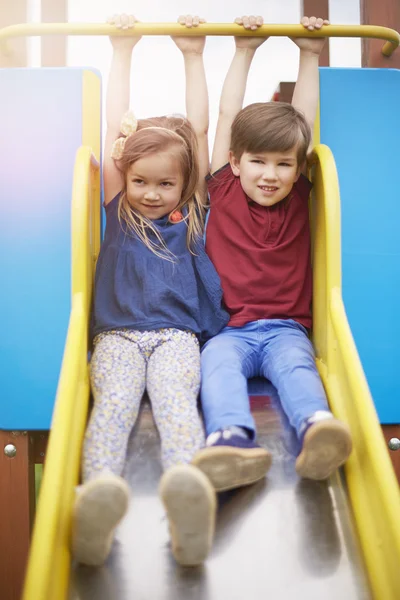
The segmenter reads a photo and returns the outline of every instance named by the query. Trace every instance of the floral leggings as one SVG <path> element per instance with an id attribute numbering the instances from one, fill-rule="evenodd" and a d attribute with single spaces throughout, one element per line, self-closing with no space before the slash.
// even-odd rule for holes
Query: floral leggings
<path id="1" fill-rule="evenodd" d="M 151 403 L 154 417 L 161 439 L 162 464 L 165 469 L 177 464 L 188 463 L 204 442 L 204 433 L 197 406 L 200 381 L 200 353 L 197 338 L 192 333 L 175 329 L 162 329 L 153 331 L 115 330 L 99 334 L 94 341 L 95 347 L 91 363 L 91 381 L 94 398 L 94 406 L 85 437 L 83 453 L 83 480 L 87 481 L 101 473 L 108 472 L 120 475 L 124 467 L 129 436 L 137 418 L 142 397 L 146 387 Z"/>

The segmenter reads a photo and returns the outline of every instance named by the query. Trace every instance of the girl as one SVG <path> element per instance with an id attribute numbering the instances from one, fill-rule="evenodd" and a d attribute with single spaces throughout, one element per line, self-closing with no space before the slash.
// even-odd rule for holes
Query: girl
<path id="1" fill-rule="evenodd" d="M 226 324 L 228 317 L 221 307 L 220 281 L 204 249 L 202 241 L 205 191 L 204 178 L 208 168 L 208 100 L 200 94 L 206 90 L 202 55 L 206 38 L 175 38 L 175 42 L 183 53 L 186 71 L 188 119 L 174 116 L 137 120 L 128 112 L 131 54 L 140 37 L 111 37 L 113 55 L 106 100 L 107 128 L 103 172 L 107 226 L 96 270 L 93 322 L 94 350 L 90 366 L 94 405 L 83 447 L 83 485 L 79 488 L 74 509 L 73 554 L 78 563 L 101 565 L 109 553 L 115 528 L 127 511 L 129 500 L 129 485 L 121 478 L 129 435 L 135 422 L 143 393 L 147 389 L 161 440 L 162 463 L 165 471 L 160 484 L 160 492 L 170 524 L 173 556 L 182 565 L 198 565 L 205 559 L 212 541 L 216 507 L 215 492 L 207 477 L 194 466 L 188 464 L 198 449 L 204 445 L 203 431 L 197 408 L 200 379 L 199 341 L 213 336 Z M 135 19 L 125 15 L 108 21 L 120 28 L 133 27 Z M 179 21 L 189 27 L 201 21 L 187 17 Z"/>

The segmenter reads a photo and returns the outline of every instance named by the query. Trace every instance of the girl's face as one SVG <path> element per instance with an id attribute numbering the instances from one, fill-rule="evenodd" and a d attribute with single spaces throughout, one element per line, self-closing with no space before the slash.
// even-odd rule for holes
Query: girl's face
<path id="1" fill-rule="evenodd" d="M 131 164 L 128 170 L 126 182 L 127 188 L 127 196 L 130 206 L 149 219 L 159 219 L 172 212 L 178 205 L 181 200 L 184 181 L 179 161 L 169 150 L 154 154 L 148 155 Z"/>

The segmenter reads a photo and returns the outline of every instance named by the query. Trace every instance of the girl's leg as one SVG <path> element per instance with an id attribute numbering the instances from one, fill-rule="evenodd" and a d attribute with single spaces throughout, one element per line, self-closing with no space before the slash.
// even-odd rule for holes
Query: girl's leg
<path id="1" fill-rule="evenodd" d="M 189 463 L 194 455 L 204 444 L 204 432 L 198 409 L 198 398 L 200 383 L 200 354 L 198 342 L 194 335 L 183 331 L 175 330 L 166 330 L 162 333 L 157 333 L 160 339 L 148 361 L 147 380 L 147 390 L 151 401 L 154 417 L 161 439 L 161 453 L 164 470 L 175 465 Z"/>
<path id="2" fill-rule="evenodd" d="M 121 475 L 125 463 L 127 446 L 130 433 L 136 421 L 141 400 L 145 388 L 146 366 L 145 361 L 135 340 L 135 332 L 129 332 L 123 335 L 116 333 L 104 334 L 100 336 L 96 344 L 91 363 L 91 382 L 94 399 L 94 405 L 85 436 L 83 455 L 83 482 L 87 481 L 103 473 L 112 473 L 116 475 Z"/>
<path id="3" fill-rule="evenodd" d="M 91 565 L 101 565 L 105 560 L 110 550 L 115 528 L 125 514 L 129 504 L 129 486 L 120 476 L 124 465 L 128 438 L 137 417 L 138 410 L 145 385 L 145 362 L 135 341 L 135 333 L 131 332 L 123 336 L 115 333 L 105 334 L 98 338 L 91 363 L 91 380 L 94 399 L 94 406 L 84 441 L 83 458 L 83 484 L 77 491 L 74 513 L 73 542 L 73 555 L 78 562 Z"/>
<path id="4" fill-rule="evenodd" d="M 198 565 L 204 561 L 210 550 L 214 534 L 216 507 L 216 494 L 208 478 L 196 467 L 188 464 L 196 452 L 204 443 L 204 433 L 198 410 L 197 404 L 200 382 L 200 355 L 198 341 L 191 333 L 175 330 L 168 330 L 159 333 L 160 339 L 148 362 L 147 387 L 153 410 L 154 417 L 161 437 L 162 460 L 165 471 L 160 483 L 160 494 L 169 520 L 173 555 L 181 565 Z"/>

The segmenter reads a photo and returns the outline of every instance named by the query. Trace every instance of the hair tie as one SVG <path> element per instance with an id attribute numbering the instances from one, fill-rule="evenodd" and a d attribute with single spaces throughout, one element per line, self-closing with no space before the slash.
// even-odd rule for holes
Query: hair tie
<path id="1" fill-rule="evenodd" d="M 125 113 L 122 119 L 120 129 L 121 133 L 126 137 L 120 137 L 115 140 L 112 147 L 111 153 L 111 157 L 115 160 L 120 160 L 123 156 L 127 139 L 136 132 L 138 124 L 133 112 L 130 110 Z"/>
<path id="2" fill-rule="evenodd" d="M 115 140 L 112 147 L 111 153 L 111 157 L 115 160 L 119 160 L 122 158 L 124 151 L 127 138 L 125 137 L 120 137 Z"/>
<path id="3" fill-rule="evenodd" d="M 136 132 L 138 123 L 136 118 L 132 110 L 128 110 L 122 118 L 120 131 L 127 137 L 131 135 Z"/>
<path id="4" fill-rule="evenodd" d="M 176 210 L 172 212 L 169 217 L 170 222 L 175 223 L 177 223 L 183 220 L 183 216 L 181 212 L 177 210 Z"/>

